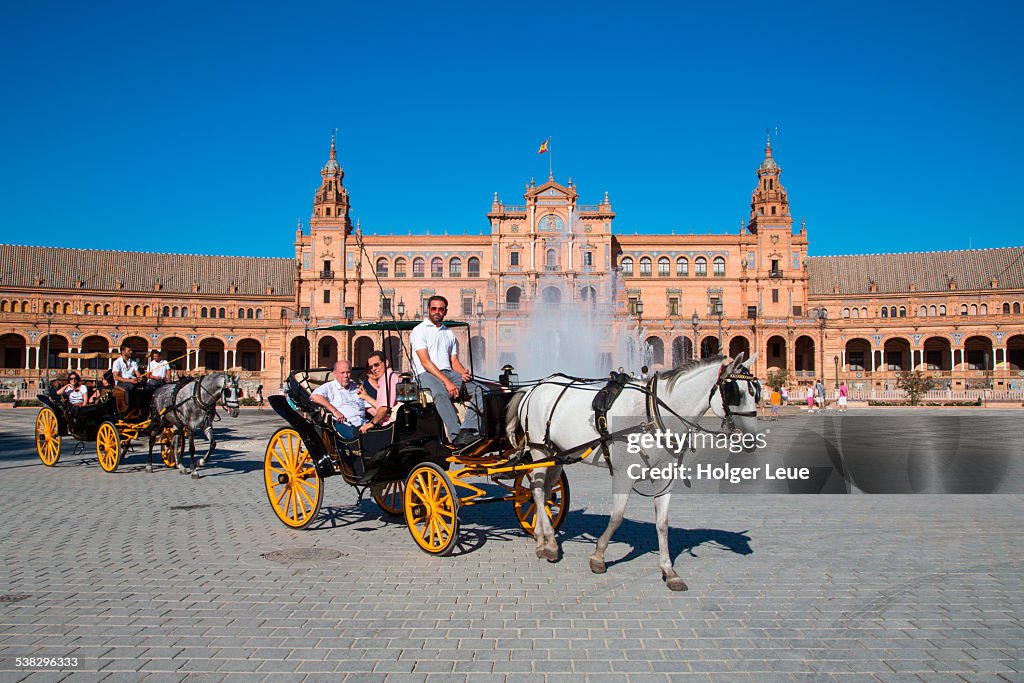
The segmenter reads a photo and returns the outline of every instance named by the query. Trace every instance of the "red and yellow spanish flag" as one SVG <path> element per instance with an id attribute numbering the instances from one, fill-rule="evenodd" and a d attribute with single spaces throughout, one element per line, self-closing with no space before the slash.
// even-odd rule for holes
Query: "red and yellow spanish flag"
<path id="1" fill-rule="evenodd" d="M 550 138 L 548 138 L 541 144 L 538 150 L 537 154 L 542 154 L 548 152 L 548 145 Z"/>

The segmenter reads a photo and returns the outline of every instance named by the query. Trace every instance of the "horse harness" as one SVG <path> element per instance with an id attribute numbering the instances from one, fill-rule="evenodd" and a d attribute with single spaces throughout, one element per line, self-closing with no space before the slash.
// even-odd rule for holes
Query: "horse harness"
<path id="1" fill-rule="evenodd" d="M 190 376 L 182 381 L 177 382 L 171 400 L 171 404 L 167 410 L 172 410 L 179 423 L 184 423 L 183 417 L 178 410 L 191 401 L 197 405 L 205 413 L 212 413 L 214 422 L 220 420 L 220 416 L 216 413 L 217 398 L 217 394 L 208 390 L 203 386 L 202 382 Z M 192 383 L 197 383 L 199 390 L 192 393 L 179 402 L 178 397 L 181 390 Z M 201 396 L 204 391 L 215 398 L 210 404 L 203 402 Z"/>
<path id="2" fill-rule="evenodd" d="M 721 427 L 729 431 L 714 432 L 680 415 L 662 400 L 657 393 L 658 372 L 654 374 L 643 387 L 633 384 L 625 373 L 612 372 L 607 384 L 598 391 L 591 405 L 595 415 L 595 427 L 599 433 L 599 437 L 566 449 L 560 449 L 551 441 L 550 434 L 551 423 L 558 404 L 569 388 L 576 384 L 591 381 L 559 374 L 555 376 L 569 380 L 558 395 L 548 415 L 545 427 L 544 441 L 540 443 L 525 441 L 524 445 L 541 451 L 563 464 L 572 464 L 583 459 L 595 448 L 599 448 L 608 466 L 610 474 L 614 474 L 610 457 L 609 444 L 633 433 L 647 433 L 652 426 L 663 432 L 668 431 L 660 411 L 665 410 L 685 425 L 690 433 L 698 431 L 714 434 L 728 434 L 735 430 L 734 416 L 745 417 L 756 417 L 756 411 L 732 411 L 729 403 L 739 404 L 740 398 L 738 381 L 745 380 L 749 382 L 748 390 L 758 403 L 761 398 L 761 386 L 759 380 L 748 372 L 726 374 L 724 365 L 718 379 L 708 395 L 709 404 L 716 391 L 722 391 L 724 415 Z M 646 420 L 639 424 L 612 432 L 608 432 L 607 413 L 625 387 L 644 392 Z M 524 422 L 524 433 L 529 435 L 528 414 L 527 410 Z M 642 449 L 639 454 L 646 464 L 651 465 Z M 691 444 L 691 451 L 697 448 Z"/>

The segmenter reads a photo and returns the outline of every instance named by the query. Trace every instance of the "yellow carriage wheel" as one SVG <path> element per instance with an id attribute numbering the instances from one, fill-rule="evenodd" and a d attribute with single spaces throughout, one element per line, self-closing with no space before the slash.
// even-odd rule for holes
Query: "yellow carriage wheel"
<path id="1" fill-rule="evenodd" d="M 166 467 L 170 468 L 174 468 L 177 464 L 173 446 L 173 428 L 167 427 L 162 430 L 160 443 L 161 449 L 161 458 Z"/>
<path id="2" fill-rule="evenodd" d="M 533 474 L 530 470 L 517 475 L 513 489 L 514 500 L 513 505 L 514 512 L 522 529 L 532 535 L 534 530 L 536 508 L 531 487 Z M 570 491 L 566 473 L 562 471 L 558 480 L 554 483 L 546 505 L 546 512 L 551 520 L 553 529 L 557 531 L 564 521 L 568 511 L 570 502 Z"/>
<path id="3" fill-rule="evenodd" d="M 57 417 L 54 411 L 48 407 L 44 407 L 39 412 L 35 421 L 36 449 L 40 459 L 46 467 L 56 465 L 60 455 L 61 441 Z"/>
<path id="4" fill-rule="evenodd" d="M 291 428 L 281 428 L 271 437 L 266 450 L 264 466 L 265 485 L 270 503 L 280 521 L 291 528 L 305 528 L 315 519 L 321 507 L 323 496 L 323 482 L 316 470 L 310 454 L 297 431 Z"/>
<path id="5" fill-rule="evenodd" d="M 400 516 L 403 512 L 403 497 L 405 486 L 405 481 L 393 481 L 380 484 L 374 484 L 371 488 L 371 494 L 373 499 L 382 510 L 387 514 L 393 516 Z"/>
<path id="6" fill-rule="evenodd" d="M 443 469 L 434 463 L 422 463 L 414 468 L 406 480 L 404 494 L 404 512 L 407 525 L 414 540 L 426 552 L 437 555 L 449 555 L 454 548 L 459 532 L 459 500 L 451 480 Z"/>
<path id="7" fill-rule="evenodd" d="M 121 439 L 117 427 L 111 422 L 107 421 L 100 425 L 96 438 L 96 451 L 100 466 L 105 472 L 114 472 L 120 463 L 121 453 Z"/>

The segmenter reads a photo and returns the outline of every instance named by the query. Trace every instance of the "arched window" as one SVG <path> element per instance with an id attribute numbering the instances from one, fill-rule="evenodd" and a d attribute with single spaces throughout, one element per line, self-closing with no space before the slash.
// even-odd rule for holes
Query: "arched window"
<path id="1" fill-rule="evenodd" d="M 645 256 L 640 259 L 639 264 L 639 272 L 640 276 L 645 277 L 651 276 L 652 272 L 652 262 L 651 258 Z"/>
<path id="2" fill-rule="evenodd" d="M 890 317 L 893 318 L 897 317 L 897 310 L 895 306 L 891 307 L 890 308 Z"/>
<path id="3" fill-rule="evenodd" d="M 688 276 L 689 266 L 689 261 L 685 257 L 681 257 L 676 260 L 676 275 L 680 277 L 684 277 Z"/>
<path id="4" fill-rule="evenodd" d="M 449 264 L 449 277 L 454 278 L 460 278 L 462 274 L 462 263 L 460 258 L 456 257 L 452 258 Z"/>
<path id="5" fill-rule="evenodd" d="M 207 307 L 202 307 L 201 309 L 201 313 L 200 317 L 203 318 L 207 318 L 208 316 L 208 311 Z"/>
<path id="6" fill-rule="evenodd" d="M 935 305 L 931 305 L 929 308 L 929 316 L 934 318 L 937 314 L 937 309 Z"/>
<path id="7" fill-rule="evenodd" d="M 944 305 L 940 305 L 939 308 L 939 315 L 941 316 L 945 316 L 946 314 L 946 306 Z"/>
<path id="8" fill-rule="evenodd" d="M 133 315 L 136 316 L 140 316 L 141 314 L 141 307 L 137 305 L 136 304 L 133 308 Z"/>
<path id="9" fill-rule="evenodd" d="M 658 277 L 670 277 L 671 263 L 669 258 L 665 257 L 660 257 L 658 260 Z"/>
<path id="10" fill-rule="evenodd" d="M 987 304 L 984 303 L 980 305 L 980 309 L 979 311 L 980 315 L 987 315 L 988 313 L 988 309 Z"/>
<path id="11" fill-rule="evenodd" d="M 151 312 L 150 307 L 147 305 L 143 307 L 143 314 L 145 317 L 149 317 Z"/>
<path id="12" fill-rule="evenodd" d="M 249 319 L 253 319 L 254 317 L 254 311 L 251 307 L 246 310 L 246 318 Z"/>
<path id="13" fill-rule="evenodd" d="M 922 317 L 926 317 L 927 315 L 927 307 L 923 305 L 921 305 L 919 309 L 919 316 Z"/>
<path id="14" fill-rule="evenodd" d="M 964 316 L 968 315 L 968 307 L 966 304 L 962 304 L 960 314 Z"/>
<path id="15" fill-rule="evenodd" d="M 400 257 L 395 259 L 394 269 L 395 271 L 394 276 L 397 278 L 402 278 L 406 277 L 406 267 L 407 263 L 405 258 Z"/>
<path id="16" fill-rule="evenodd" d="M 861 316 L 862 318 L 866 318 L 868 317 L 867 312 L 867 308 L 862 306 L 861 311 Z"/>
<path id="17" fill-rule="evenodd" d="M 881 309 L 881 317 L 884 318 L 888 318 L 888 308 L 883 306 Z"/>
<path id="18" fill-rule="evenodd" d="M 262 309 L 256 309 L 255 314 L 255 318 L 258 319 L 262 319 Z"/>
<path id="19" fill-rule="evenodd" d="M 70 304 L 68 303 L 64 303 L 62 307 L 62 313 L 66 315 L 70 313 Z"/>
<path id="20" fill-rule="evenodd" d="M 716 277 L 725 277 L 725 259 L 722 257 L 715 257 L 713 261 L 713 275 Z"/>
<path id="21" fill-rule="evenodd" d="M 545 265 L 547 270 L 552 271 L 557 269 L 558 263 L 558 255 L 556 249 L 548 249 L 545 254 Z"/>
<path id="22" fill-rule="evenodd" d="M 520 302 L 522 291 L 518 286 L 512 286 L 507 291 L 505 297 L 505 308 L 508 310 L 518 310 L 520 306 Z"/>
<path id="23" fill-rule="evenodd" d="M 131 311 L 131 307 L 129 305 L 125 305 L 124 308 L 124 314 L 125 316 L 129 316 Z M 47 303 L 44 308 L 44 312 L 49 312 L 49 306 Z"/>
<path id="24" fill-rule="evenodd" d="M 851 317 L 851 313 L 849 308 L 844 308 L 842 314 L 843 318 L 849 318 Z"/>
<path id="25" fill-rule="evenodd" d="M 376 264 L 376 276 L 382 278 L 388 277 L 389 271 L 389 263 L 387 258 L 382 257 L 377 259 Z"/>
<path id="26" fill-rule="evenodd" d="M 175 317 L 179 317 L 180 313 L 180 311 L 179 307 L 175 306 L 172 309 L 171 316 L 177 318 Z"/>
<path id="27" fill-rule="evenodd" d="M 421 278 L 425 277 L 425 261 L 422 257 L 418 257 L 413 260 L 413 265 L 412 269 L 414 278 Z"/>
<path id="28" fill-rule="evenodd" d="M 468 269 L 468 277 L 472 278 L 476 278 L 480 277 L 480 259 L 474 257 L 469 258 L 467 263 Z"/>
<path id="29" fill-rule="evenodd" d="M 1003 303 L 1002 306 L 1002 313 L 1005 314 L 1010 314 L 1010 304 L 1008 303 Z"/>
<path id="30" fill-rule="evenodd" d="M 431 259 L 430 266 L 430 274 L 432 278 L 439 278 L 443 277 L 443 259 L 439 257 L 435 257 Z"/>
<path id="31" fill-rule="evenodd" d="M 222 306 L 219 310 L 219 318 L 226 318 L 226 309 Z"/>
<path id="32" fill-rule="evenodd" d="M 978 314 L 978 308 L 977 304 L 971 304 L 970 309 L 970 315 L 974 316 Z"/>
<path id="33" fill-rule="evenodd" d="M 238 308 L 237 314 L 237 318 L 242 319 L 244 318 L 244 313 L 245 313 L 243 308 Z"/>
<path id="34" fill-rule="evenodd" d="M 85 304 L 84 309 L 84 314 L 87 315 L 91 315 L 92 313 L 92 308 L 91 304 Z M 4 307 L 3 310 L 6 311 L 6 309 L 7 301 L 3 302 Z"/>
<path id="35" fill-rule="evenodd" d="M 624 257 L 621 262 L 621 268 L 623 276 L 633 276 L 633 259 L 630 257 Z"/>
<path id="36" fill-rule="evenodd" d="M 169 306 L 164 306 L 162 311 L 162 315 L 165 317 L 170 317 L 171 313 L 171 310 Z"/>
<path id="37" fill-rule="evenodd" d="M 899 317 L 906 317 L 906 308 L 902 306 L 899 309 Z"/>
<path id="38" fill-rule="evenodd" d="M 181 317 L 188 317 L 189 313 L 189 311 L 188 307 L 183 306 L 181 309 Z"/>
<path id="39" fill-rule="evenodd" d="M 1013 314 L 1020 314 L 1021 312 L 1021 306 L 1019 302 L 1015 302 L 1013 305 Z"/>
<path id="40" fill-rule="evenodd" d="M 853 307 L 852 312 L 852 318 L 857 319 L 860 317 L 860 313 L 859 309 Z"/>
<path id="41" fill-rule="evenodd" d="M 700 277 L 707 277 L 707 262 L 706 258 L 702 257 L 697 257 L 695 260 L 695 276 Z"/>

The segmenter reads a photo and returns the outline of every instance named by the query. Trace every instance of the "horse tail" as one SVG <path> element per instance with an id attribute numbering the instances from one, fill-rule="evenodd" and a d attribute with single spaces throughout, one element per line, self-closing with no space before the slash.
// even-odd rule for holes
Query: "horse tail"
<path id="1" fill-rule="evenodd" d="M 505 422 L 506 435 L 511 446 L 517 450 L 521 449 L 526 440 L 522 430 L 520 428 L 519 407 L 525 397 L 527 392 L 523 390 L 519 390 L 514 393 L 506 409 Z M 520 435 L 524 436 L 521 443 L 519 440 Z"/>

